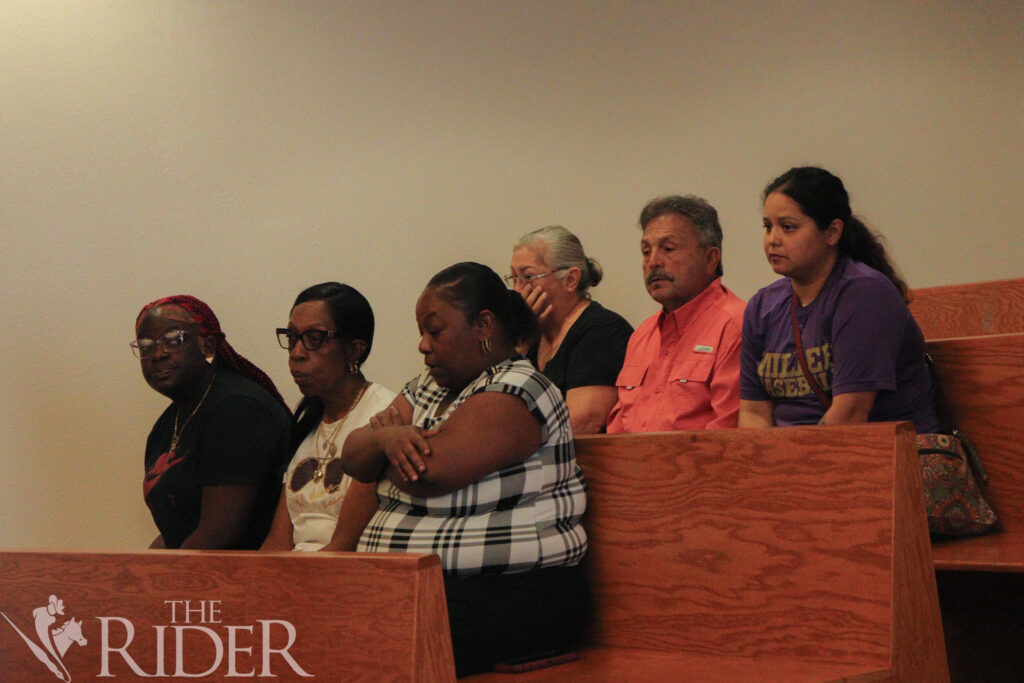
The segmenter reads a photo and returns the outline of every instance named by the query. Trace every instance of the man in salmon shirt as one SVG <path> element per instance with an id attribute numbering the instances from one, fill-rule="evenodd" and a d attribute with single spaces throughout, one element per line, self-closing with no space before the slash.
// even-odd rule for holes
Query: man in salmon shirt
<path id="1" fill-rule="evenodd" d="M 669 196 L 651 200 L 641 213 L 639 223 L 642 230 L 641 249 L 644 280 L 648 293 L 663 309 L 640 325 L 629 340 L 624 363 L 617 380 L 618 399 L 609 416 L 607 433 L 667 431 L 737 427 L 739 401 L 739 362 L 744 302 L 722 284 L 721 246 L 722 231 L 716 210 L 706 200 L 693 196 Z"/>

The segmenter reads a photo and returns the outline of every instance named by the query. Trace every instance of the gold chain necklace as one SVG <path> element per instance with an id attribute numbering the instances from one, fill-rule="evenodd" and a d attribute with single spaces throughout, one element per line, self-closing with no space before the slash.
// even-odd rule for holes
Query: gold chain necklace
<path id="1" fill-rule="evenodd" d="M 318 428 L 316 447 L 319 456 L 323 459 L 330 459 L 336 456 L 337 448 L 334 442 L 337 436 L 344 424 L 345 418 L 338 420 L 332 430 L 330 435 L 326 434 L 325 423 L 321 421 Z M 321 450 L 327 451 L 326 455 L 320 456 Z M 323 441 L 323 449 L 320 444 L 321 440 Z"/>
<path id="2" fill-rule="evenodd" d="M 216 378 L 215 374 L 206 389 L 199 402 L 179 429 L 178 425 L 180 414 L 180 407 L 176 412 L 173 433 L 169 452 L 174 453 L 184 430 L 203 404 Z"/>
<path id="3" fill-rule="evenodd" d="M 337 458 L 337 448 L 335 441 L 349 415 L 362 397 L 370 382 L 364 382 L 347 410 L 335 424 L 330 435 L 327 435 L 323 419 L 318 426 L 317 437 L 315 442 L 317 454 L 316 458 L 318 462 L 317 467 L 313 480 L 318 481 L 323 477 L 326 464 Z M 322 456 L 320 442 L 322 438 L 324 445 L 323 449 L 327 454 Z"/>

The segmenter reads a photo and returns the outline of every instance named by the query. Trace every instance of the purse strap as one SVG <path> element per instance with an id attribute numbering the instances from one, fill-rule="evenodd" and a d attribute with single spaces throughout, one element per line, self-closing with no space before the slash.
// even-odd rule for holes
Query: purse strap
<path id="1" fill-rule="evenodd" d="M 958 427 L 944 392 L 938 380 L 933 358 L 925 352 L 925 360 L 932 387 L 932 397 L 938 419 L 940 423 L 940 433 L 950 434 L 959 439 L 977 480 L 984 485 L 988 483 L 989 477 L 972 440 L 967 437 Z"/>
<path id="2" fill-rule="evenodd" d="M 958 428 L 938 379 L 933 360 L 930 354 L 925 353 L 925 360 L 931 384 L 933 401 L 940 424 L 941 433 L 952 434 L 962 439 L 966 438 Z M 796 313 L 797 309 L 797 297 L 794 291 L 791 301 L 791 318 L 798 362 L 805 378 L 818 399 L 827 409 L 831 407 L 832 397 L 824 391 L 809 370 L 803 348 L 801 332 Z M 969 448 L 974 448 L 972 443 Z"/>
<path id="3" fill-rule="evenodd" d="M 946 432 L 959 440 L 976 479 L 983 485 L 987 485 L 990 479 L 985 468 L 972 441 L 957 428 L 950 409 L 936 375 L 933 358 L 926 353 L 925 358 L 931 381 L 933 399 L 939 419 Z M 794 291 L 792 295 L 791 318 L 798 362 L 805 378 L 818 399 L 827 410 L 831 407 L 832 397 L 824 391 L 809 370 L 804 352 L 800 327 L 796 317 L 797 297 Z"/>
<path id="4" fill-rule="evenodd" d="M 832 397 L 824 391 L 809 370 L 803 348 L 800 327 L 796 317 L 797 303 L 797 297 L 794 291 L 792 295 L 791 317 L 797 356 L 800 367 L 810 387 L 827 411 L 832 405 Z"/>
<path id="5" fill-rule="evenodd" d="M 984 486 L 989 480 L 987 472 L 972 441 L 957 428 L 936 375 L 933 359 L 926 353 L 926 364 L 928 368 L 932 385 L 933 398 L 940 421 L 944 422 L 945 431 L 959 440 L 976 479 Z M 797 298 L 794 292 L 792 297 L 791 316 L 794 337 L 799 364 L 805 378 L 818 399 L 827 410 L 831 407 L 832 397 L 824 391 L 809 370 L 803 349 L 801 332 L 796 314 L 797 306 Z"/>
<path id="6" fill-rule="evenodd" d="M 932 390 L 931 392 L 938 420 L 939 420 L 941 433 L 952 434 L 957 430 L 957 425 L 945 397 L 944 391 L 939 383 L 935 367 L 934 361 L 930 355 L 926 351 L 925 356 L 925 361 L 928 372 Z"/>

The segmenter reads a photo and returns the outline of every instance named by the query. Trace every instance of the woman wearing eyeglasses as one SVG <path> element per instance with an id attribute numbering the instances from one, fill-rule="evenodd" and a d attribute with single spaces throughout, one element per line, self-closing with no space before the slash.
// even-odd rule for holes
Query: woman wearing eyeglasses
<path id="1" fill-rule="evenodd" d="M 526 350 L 530 361 L 560 389 L 568 406 L 574 434 L 598 433 L 605 430 L 608 415 L 617 400 L 616 378 L 621 369 L 632 328 L 625 319 L 591 299 L 589 289 L 600 282 L 604 273 L 597 261 L 585 255 L 580 240 L 563 226 L 549 226 L 524 235 L 515 245 L 506 282 L 523 296 L 540 321 L 540 338 Z"/>
<path id="2" fill-rule="evenodd" d="M 588 542 L 581 523 L 587 497 L 564 400 L 552 383 L 516 351 L 516 344 L 536 334 L 537 320 L 520 296 L 505 287 L 495 271 L 476 263 L 459 263 L 435 274 L 415 304 L 425 371 L 408 383 L 386 411 L 352 433 L 344 445 L 344 469 L 357 480 L 376 483 L 380 505 L 359 539 L 358 551 L 437 553 L 441 559 L 457 674 L 461 676 L 490 669 L 495 662 L 571 646 L 582 629 L 587 610 L 586 578 L 579 564 Z"/>
<path id="3" fill-rule="evenodd" d="M 184 295 L 156 300 L 143 308 L 136 320 L 136 339 L 129 344 L 141 363 L 142 374 L 152 388 L 172 400 L 151 431 L 146 444 L 144 496 L 160 534 L 153 542 L 152 548 L 229 549 L 258 549 L 269 528 L 279 487 L 280 474 L 287 459 L 291 414 L 267 375 L 236 352 L 227 341 L 215 315 L 203 301 Z"/>
<path id="4" fill-rule="evenodd" d="M 383 386 L 367 381 L 360 370 L 371 350 L 375 320 L 369 303 L 356 289 L 333 281 L 310 287 L 299 294 L 291 310 L 288 327 L 277 329 L 279 343 L 289 351 L 288 361 L 292 376 L 304 396 L 296 412 L 295 453 L 284 476 L 283 487 L 271 530 L 261 550 L 353 550 L 366 523 L 377 508 L 376 485 L 355 482 L 342 471 L 340 456 L 347 435 L 389 405 L 396 395 Z"/>

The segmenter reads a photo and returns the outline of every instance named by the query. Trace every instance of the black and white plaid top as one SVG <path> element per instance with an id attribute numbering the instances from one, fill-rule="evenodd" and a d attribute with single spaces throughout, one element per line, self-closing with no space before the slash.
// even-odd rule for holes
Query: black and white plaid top
<path id="1" fill-rule="evenodd" d="M 542 446 L 523 462 L 498 470 L 461 490 L 442 496 L 420 498 L 404 493 L 384 478 L 378 485 L 379 508 L 366 527 L 359 542 L 358 551 L 381 552 L 437 553 L 447 574 L 515 573 L 546 567 L 578 564 L 586 552 L 587 538 L 580 521 L 586 505 L 585 483 L 575 457 L 575 448 L 567 408 L 560 392 L 525 359 L 521 357 L 494 365 L 463 389 L 440 416 L 435 413 L 447 390 L 437 385 L 426 370 L 406 385 L 401 394 L 413 405 L 413 424 L 431 430 L 446 420 L 464 401 L 478 392 L 497 391 L 519 397 L 541 425 Z"/>

